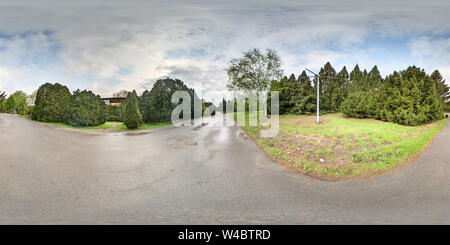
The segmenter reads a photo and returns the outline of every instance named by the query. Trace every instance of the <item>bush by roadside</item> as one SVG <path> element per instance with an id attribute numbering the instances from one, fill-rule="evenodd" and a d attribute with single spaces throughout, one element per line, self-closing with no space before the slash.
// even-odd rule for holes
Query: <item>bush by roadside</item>
<path id="1" fill-rule="evenodd" d="M 67 125 L 84 127 L 87 126 L 96 126 L 104 124 L 106 122 L 105 118 L 105 105 L 100 96 L 96 95 L 90 91 L 85 90 L 81 91 L 77 89 L 70 98 L 64 111 L 63 116 L 63 122 L 67 124 Z"/>
<path id="2" fill-rule="evenodd" d="M 68 88 L 58 83 L 53 84 L 49 83 L 45 83 L 39 87 L 36 97 L 35 104 L 32 114 L 32 119 L 35 120 L 45 122 L 62 122 L 63 112 L 71 95 L 71 94 Z"/>
<path id="3" fill-rule="evenodd" d="M 110 121 L 121 122 L 123 121 L 123 106 L 110 105 L 106 105 L 106 121 Z"/>
<path id="4" fill-rule="evenodd" d="M 133 92 L 129 93 L 128 94 L 127 100 L 125 101 L 124 114 L 124 123 L 127 127 L 129 129 L 134 129 L 139 128 L 139 126 L 143 123 L 142 118 L 142 116 L 138 107 L 137 97 L 136 92 L 134 89 Z"/>

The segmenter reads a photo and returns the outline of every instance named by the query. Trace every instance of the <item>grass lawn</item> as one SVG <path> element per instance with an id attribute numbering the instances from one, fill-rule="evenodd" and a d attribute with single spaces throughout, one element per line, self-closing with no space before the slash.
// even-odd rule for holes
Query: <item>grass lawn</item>
<path id="1" fill-rule="evenodd" d="M 89 127 L 80 127 L 72 126 L 62 123 L 41 122 L 37 122 L 47 125 L 50 125 L 64 128 L 68 128 L 81 130 L 98 131 L 103 131 L 122 132 L 129 131 L 125 125 L 121 122 L 110 122 L 108 121 L 101 125 Z M 143 130 L 162 127 L 166 126 L 171 125 L 171 122 L 164 122 L 162 123 L 147 123 L 143 124 L 137 129 L 132 129 L 135 130 Z M 31 120 L 28 116 L 24 115 L 19 115 L 19 117 L 25 118 Z"/>
<path id="2" fill-rule="evenodd" d="M 395 167 L 411 161 L 421 152 L 435 135 L 440 131 L 448 119 L 443 119 L 432 123 L 416 127 L 404 126 L 372 119 L 358 119 L 346 118 L 341 114 L 328 114 L 321 117 L 321 124 L 315 124 L 316 116 L 292 115 L 280 115 L 280 129 L 278 135 L 273 138 L 259 138 L 260 127 L 246 125 L 242 127 L 259 146 L 270 156 L 288 169 L 323 179 L 333 180 L 350 179 L 356 177 L 366 177 L 377 174 L 381 174 Z M 245 120 L 248 121 L 248 113 Z"/>
<path id="3" fill-rule="evenodd" d="M 96 126 L 92 126 L 80 127 L 72 126 L 62 123 L 57 123 L 43 122 L 39 122 L 48 125 L 56 126 L 59 127 L 76 129 L 83 130 L 88 130 L 92 131 L 101 130 L 105 130 L 110 129 L 118 125 L 123 124 L 119 122 L 105 122 L 104 124 Z"/>

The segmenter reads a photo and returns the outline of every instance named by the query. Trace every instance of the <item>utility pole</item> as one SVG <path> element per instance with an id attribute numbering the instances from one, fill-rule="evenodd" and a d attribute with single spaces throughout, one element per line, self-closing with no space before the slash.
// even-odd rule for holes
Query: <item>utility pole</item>
<path id="1" fill-rule="evenodd" d="M 317 98 L 317 103 L 316 101 L 317 108 L 316 110 L 317 114 L 316 119 L 316 123 L 318 124 L 320 123 L 319 116 L 319 107 L 320 109 L 319 102 L 320 101 L 319 98 L 320 91 L 319 82 L 319 76 L 315 73 L 306 68 L 305 69 L 310 72 L 314 74 L 314 77 L 316 81 Z"/>
<path id="2" fill-rule="evenodd" d="M 319 78 L 336 79 L 337 79 L 337 77 L 329 76 L 322 76 L 317 74 L 306 68 L 305 68 L 307 71 L 315 75 L 313 76 L 316 81 L 317 99 L 316 106 L 317 104 L 317 110 L 316 108 L 317 114 L 316 123 L 318 124 L 320 123 L 319 116 L 320 115 L 319 108 L 320 108 L 319 103 L 320 89 Z M 309 75 L 308 77 L 310 77 Z"/>
<path id="3" fill-rule="evenodd" d="M 317 92 L 317 107 L 316 111 L 317 111 L 316 123 L 318 124 L 320 123 L 319 118 L 319 101 L 320 103 L 319 95 L 320 89 L 318 76 L 316 74 Z"/>

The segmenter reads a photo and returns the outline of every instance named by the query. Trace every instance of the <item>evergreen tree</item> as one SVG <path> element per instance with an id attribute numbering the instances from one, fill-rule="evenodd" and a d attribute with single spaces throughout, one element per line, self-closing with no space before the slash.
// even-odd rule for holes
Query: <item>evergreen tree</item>
<path id="1" fill-rule="evenodd" d="M 385 121 L 394 122 L 400 124 L 413 126 L 418 125 L 439 119 L 443 117 L 443 108 L 436 91 L 436 87 L 433 79 L 428 76 L 419 68 L 413 66 L 399 73 L 395 72 L 386 78 L 380 91 L 380 95 L 378 113 L 379 118 Z"/>
<path id="2" fill-rule="evenodd" d="M 363 91 L 368 91 L 370 89 L 369 84 L 368 77 L 368 73 L 366 69 L 364 69 L 362 73 L 362 77 L 360 90 Z"/>
<path id="3" fill-rule="evenodd" d="M 362 118 L 366 118 L 373 117 L 376 111 L 376 104 L 372 95 L 371 96 L 372 91 L 358 91 L 348 95 L 347 99 L 342 103 L 342 110 L 344 114 L 349 117 Z"/>
<path id="4" fill-rule="evenodd" d="M 298 79 L 298 83 L 300 87 L 300 93 L 294 98 L 295 102 L 295 105 L 292 111 L 293 114 L 313 114 L 316 110 L 316 93 L 314 88 L 311 84 L 311 82 L 305 71 L 304 71 L 299 75 Z"/>
<path id="5" fill-rule="evenodd" d="M 362 118 L 366 117 L 370 117 L 379 118 L 378 107 L 379 107 L 378 103 L 380 103 L 379 90 L 382 83 L 382 78 L 376 66 L 375 65 L 368 74 L 365 68 L 361 73 L 357 64 L 349 77 L 353 77 L 352 82 L 350 86 L 349 95 L 345 100 L 345 106 L 342 107 L 341 110 L 344 114 L 348 116 Z M 355 109 L 350 107 L 355 106 Z M 367 98 L 363 98 L 364 95 Z"/>
<path id="6" fill-rule="evenodd" d="M 350 92 L 359 91 L 361 90 L 363 85 L 362 84 L 364 79 L 363 74 L 360 70 L 358 65 L 355 65 L 354 69 L 350 72 L 350 86 L 349 90 Z"/>
<path id="7" fill-rule="evenodd" d="M 332 101 L 333 97 L 337 97 L 333 94 L 337 93 L 339 81 L 332 77 L 336 77 L 336 72 L 335 70 L 328 61 L 320 71 L 319 75 L 326 78 L 320 78 L 319 80 L 320 94 L 319 99 L 320 97 L 320 110 L 324 112 L 333 112 L 338 111 L 339 108 L 334 106 Z"/>
<path id="8" fill-rule="evenodd" d="M 376 65 L 375 65 L 368 74 L 367 81 L 368 79 L 368 88 L 371 90 L 378 91 L 381 85 L 383 80 L 378 69 Z"/>
<path id="9" fill-rule="evenodd" d="M 135 129 L 142 125 L 142 116 L 139 110 L 138 103 L 137 95 L 135 90 L 134 90 L 130 93 L 128 93 L 126 103 L 125 101 L 124 116 L 124 123 L 127 127 L 129 129 Z"/>
<path id="10" fill-rule="evenodd" d="M 395 100 L 399 98 L 400 94 L 398 89 L 401 83 L 400 78 L 401 80 L 399 73 L 395 72 L 393 74 L 388 76 L 385 80 L 380 92 L 380 100 L 383 103 L 379 105 L 377 109 L 377 114 L 379 118 L 384 121 L 393 121 L 394 119 L 393 112 L 396 107 L 396 102 Z"/>
<path id="11" fill-rule="evenodd" d="M 279 91 L 280 113 L 305 114 L 313 114 L 316 110 L 316 97 L 317 89 L 320 88 L 320 106 L 321 112 L 329 112 L 342 111 L 346 116 L 360 118 L 374 118 L 411 126 L 420 125 L 443 117 L 443 105 L 442 100 L 448 99 L 450 95 L 448 87 L 437 70 L 429 77 L 423 69 L 413 66 L 401 72 L 395 72 L 383 79 L 376 65 L 369 72 L 365 69 L 361 71 L 357 64 L 349 75 L 345 66 L 337 74 L 329 61 L 320 70 L 320 78 L 313 82 L 314 87 L 304 70 L 295 82 L 295 76 L 286 77 L 270 83 L 270 91 Z M 270 110 L 270 93 L 268 100 Z"/>
<path id="12" fill-rule="evenodd" d="M 279 110 L 280 114 L 285 114 L 292 113 L 296 103 L 296 99 L 298 95 L 300 92 L 300 87 L 294 74 L 291 74 L 290 78 L 284 77 L 282 78 L 279 83 L 273 84 L 271 84 L 270 89 L 270 91 L 279 91 Z M 272 86 L 277 86 L 275 87 L 279 90 L 273 90 L 276 88 Z"/>
<path id="13" fill-rule="evenodd" d="M 425 116 L 426 120 L 426 122 L 434 121 L 435 120 L 440 119 L 444 116 L 443 111 L 443 104 L 438 94 L 437 95 L 436 87 L 435 83 L 431 77 L 427 77 L 423 80 L 422 97 L 421 95 L 422 100 L 422 104 L 423 112 Z"/>
<path id="14" fill-rule="evenodd" d="M 344 66 L 338 74 L 336 75 L 338 78 L 336 81 L 338 86 L 336 91 L 333 95 L 332 100 L 332 105 L 335 109 L 340 111 L 342 103 L 344 102 L 348 95 L 349 85 L 350 87 L 349 75 L 345 66 Z"/>
<path id="15" fill-rule="evenodd" d="M 408 80 L 413 79 L 411 78 L 416 78 L 417 81 L 424 80 L 428 77 L 428 76 L 424 70 L 419 68 L 419 67 L 414 66 L 410 66 L 405 70 L 401 72 L 401 76 Z"/>
<path id="16" fill-rule="evenodd" d="M 171 116 L 172 110 L 178 105 L 172 103 L 171 100 L 173 93 L 177 91 L 185 91 L 189 93 L 191 98 L 191 117 L 194 118 L 194 100 L 197 100 L 197 103 L 201 104 L 201 99 L 197 95 L 194 90 L 187 87 L 181 80 L 177 79 L 165 78 L 166 79 L 161 79 L 155 82 L 151 91 L 146 91 L 138 98 L 139 108 L 142 113 L 143 121 L 147 123 L 156 122 L 167 122 L 171 120 Z"/>
<path id="17" fill-rule="evenodd" d="M 450 88 L 446 83 L 441 74 L 438 70 L 436 70 L 430 75 L 433 80 L 435 83 L 436 87 L 436 91 L 442 102 L 445 103 L 449 101 L 450 97 Z"/>
<path id="18" fill-rule="evenodd" d="M 85 90 L 81 91 L 77 89 L 69 99 L 65 108 L 63 112 L 63 122 L 68 125 L 81 127 L 90 126 L 96 126 L 104 124 L 106 120 L 106 106 L 99 96 L 90 91 Z"/>
<path id="19" fill-rule="evenodd" d="M 287 109 L 288 113 L 293 113 L 293 110 L 295 106 L 297 97 L 301 92 L 301 89 L 300 84 L 294 74 L 291 74 L 291 75 L 287 81 L 285 91 L 286 94 L 288 99 L 288 104 Z"/>

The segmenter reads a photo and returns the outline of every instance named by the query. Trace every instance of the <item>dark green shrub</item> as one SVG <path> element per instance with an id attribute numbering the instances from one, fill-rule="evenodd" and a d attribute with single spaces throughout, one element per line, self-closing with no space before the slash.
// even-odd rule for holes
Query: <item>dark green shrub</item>
<path id="1" fill-rule="evenodd" d="M 124 123 L 127 127 L 129 129 L 135 129 L 139 127 L 142 123 L 142 116 L 139 109 L 138 105 L 137 94 L 136 96 L 136 91 L 132 90 L 134 91 L 128 94 L 127 100 L 125 101 L 124 114 Z"/>
<path id="2" fill-rule="evenodd" d="M 171 121 L 171 116 L 173 109 L 179 104 L 173 104 L 171 101 L 172 95 L 177 91 L 186 91 L 190 94 L 191 98 L 191 117 L 194 118 L 193 108 L 194 106 L 194 100 L 198 100 L 198 104 L 201 105 L 201 101 L 198 97 L 193 89 L 189 89 L 182 81 L 177 79 L 165 78 L 166 79 L 161 79 L 156 82 L 150 92 L 146 90 L 139 98 L 138 101 L 139 108 L 142 114 L 143 121 L 147 123 L 158 122 L 166 122 Z M 201 116 L 201 114 L 197 116 Z"/>
<path id="3" fill-rule="evenodd" d="M 123 118 L 122 106 L 110 105 L 106 105 L 106 121 L 112 121 L 121 122 L 123 121 L 122 116 Z"/>
<path id="4" fill-rule="evenodd" d="M 63 116 L 63 121 L 67 124 L 73 126 L 97 126 L 105 123 L 105 103 L 101 100 L 100 96 L 96 95 L 90 91 L 82 90 L 84 91 L 76 90 L 70 98 L 64 111 Z"/>
<path id="5" fill-rule="evenodd" d="M 300 97 L 300 96 L 297 98 L 295 106 L 292 111 L 293 114 L 299 114 L 310 115 L 316 112 L 316 96 L 315 96 L 311 94 L 303 97 Z"/>
<path id="6" fill-rule="evenodd" d="M 360 91 L 349 94 L 342 104 L 341 106 L 341 110 L 346 116 L 350 117 L 361 118 L 365 118 L 374 117 L 376 113 L 376 109 L 377 109 L 373 92 L 364 92 Z"/>
<path id="7" fill-rule="evenodd" d="M 46 83 L 41 85 L 37 92 L 34 109 L 33 108 L 32 119 L 34 120 L 46 122 L 63 122 L 62 114 L 64 110 L 71 95 L 69 89 L 65 86 L 61 85 L 57 83 L 55 84 Z"/>
<path id="8" fill-rule="evenodd" d="M 398 123 L 399 124 L 412 126 L 419 125 L 439 119 L 443 118 L 443 106 L 437 93 L 434 81 L 421 70 L 416 67 L 409 67 L 408 69 L 399 73 L 395 72 L 387 78 L 380 91 L 379 106 L 377 115 L 381 120 Z"/>
<path id="9" fill-rule="evenodd" d="M 34 106 L 28 106 L 28 113 L 27 113 L 29 116 L 30 118 L 32 114 L 34 109 Z"/>

